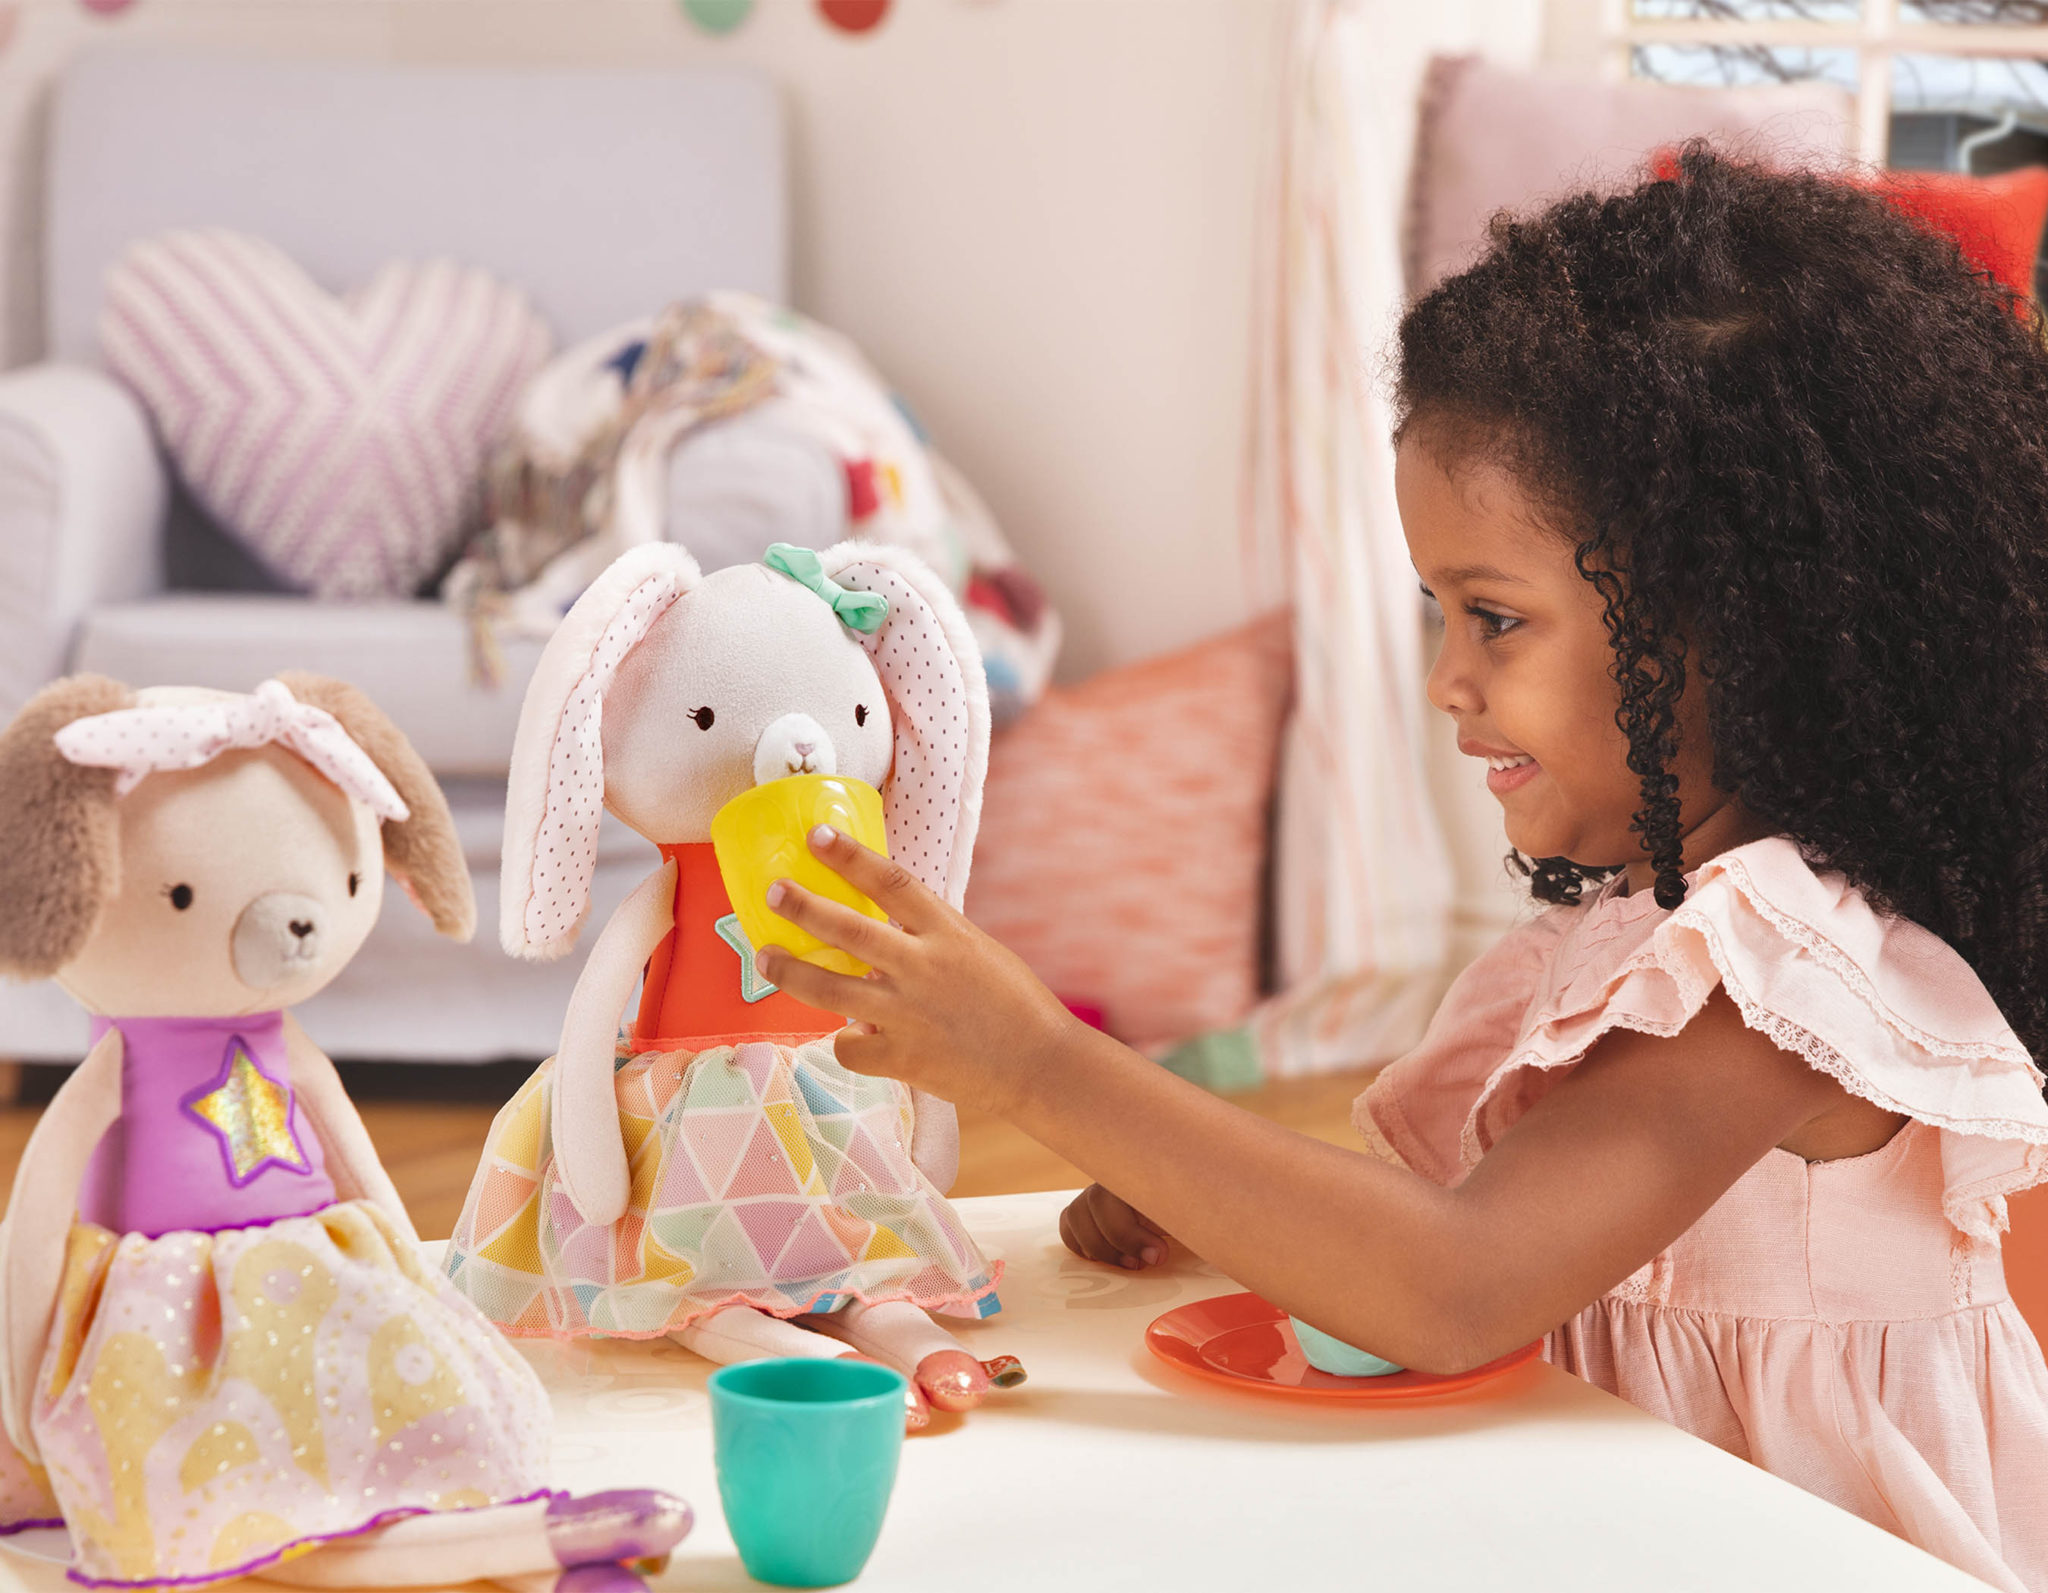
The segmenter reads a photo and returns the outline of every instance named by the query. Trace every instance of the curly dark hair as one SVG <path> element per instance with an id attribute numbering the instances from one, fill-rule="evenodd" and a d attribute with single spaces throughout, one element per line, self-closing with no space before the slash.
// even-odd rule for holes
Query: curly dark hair
<path id="1" fill-rule="evenodd" d="M 1970 962 L 2030 1051 L 2048 1057 L 2048 355 L 2037 311 L 1964 258 L 1953 240 L 1906 219 L 1881 197 L 1839 179 L 1765 169 L 1690 144 L 1661 176 L 1617 196 L 1575 195 L 1529 218 L 1496 217 L 1484 256 L 1412 305 L 1399 327 L 1396 424 L 1444 458 L 1490 457 L 1537 500 L 1603 598 L 1623 729 L 1643 799 L 1632 824 L 1655 867 L 1660 905 L 1683 900 L 1674 707 L 1691 669 L 1705 682 L 1715 781 L 1819 868 L 1840 871 L 1876 906 L 1934 931 Z M 1539 900 L 1570 903 L 1601 869 L 1515 857 Z"/>

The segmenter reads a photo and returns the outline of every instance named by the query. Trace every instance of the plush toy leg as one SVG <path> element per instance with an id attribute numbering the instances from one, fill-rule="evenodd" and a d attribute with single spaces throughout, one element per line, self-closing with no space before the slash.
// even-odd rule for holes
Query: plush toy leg
<path id="1" fill-rule="evenodd" d="M 863 1346 L 828 1335 L 818 1327 L 829 1318 L 808 1317 L 799 1322 L 776 1318 L 747 1306 L 733 1306 L 719 1311 L 671 1335 L 685 1347 L 719 1364 L 735 1364 L 751 1360 L 785 1357 L 832 1358 L 865 1358 Z M 929 1409 L 923 1393 L 914 1379 L 906 1397 L 906 1429 L 915 1432 L 929 1424 Z"/>
<path id="2" fill-rule="evenodd" d="M 620 1490 L 584 1496 L 558 1496 L 494 1508 L 411 1517 L 360 1537 L 342 1540 L 265 1570 L 263 1579 L 291 1586 L 318 1588 L 405 1588 L 484 1580 L 500 1581 L 528 1593 L 637 1593 L 645 1584 L 624 1562 L 659 1564 L 690 1529 L 693 1514 L 682 1500 L 650 1490 Z"/>
<path id="3" fill-rule="evenodd" d="M 901 1300 L 870 1305 L 854 1303 L 835 1313 L 802 1319 L 814 1327 L 907 1374 L 934 1407 L 948 1411 L 964 1411 L 979 1405 L 991 1386 L 983 1366 L 957 1340 L 912 1302 Z"/>

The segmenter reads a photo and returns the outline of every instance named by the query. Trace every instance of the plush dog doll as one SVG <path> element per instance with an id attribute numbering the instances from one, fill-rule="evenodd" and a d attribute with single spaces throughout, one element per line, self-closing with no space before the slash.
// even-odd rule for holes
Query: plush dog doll
<path id="1" fill-rule="evenodd" d="M 194 1586 L 251 1573 L 308 1586 L 408 1586 L 497 1577 L 523 1589 L 616 1593 L 645 1586 L 623 1562 L 661 1557 L 690 1525 L 681 1501 L 641 1490 L 570 1499 L 544 1488 L 551 1414 L 532 1370 L 419 1253 L 411 1224 L 331 1064 L 283 1009 L 324 987 L 356 953 L 378 916 L 387 867 L 445 935 L 469 935 L 475 909 L 446 802 L 411 746 L 362 694 L 337 682 L 298 674 L 241 695 L 172 688 L 135 691 L 98 676 L 58 680 L 30 702 L 0 739 L 0 969 L 18 977 L 53 976 L 94 1015 L 92 1049 L 43 1114 L 23 1156 L 0 1240 L 0 1531 L 68 1526 L 74 1579 L 95 1586 Z"/>
<path id="2" fill-rule="evenodd" d="M 908 1425 L 924 1426 L 930 1405 L 965 1410 L 988 1391 L 987 1369 L 926 1314 L 991 1315 L 998 1277 L 941 1196 L 957 1166 L 957 1122 L 949 1104 L 839 1067 L 831 1038 L 843 1021 L 759 982 L 708 841 L 713 813 L 757 783 L 796 773 L 838 773 L 881 788 L 891 854 L 956 905 L 964 893 L 986 759 L 988 706 L 972 634 L 943 584 L 912 556 L 888 547 L 847 542 L 823 553 L 777 546 L 767 560 L 703 575 L 679 546 L 650 544 L 619 557 L 574 605 L 545 650 L 525 701 L 514 750 L 503 859 L 502 938 L 509 952 L 536 958 L 562 955 L 586 918 L 602 809 L 656 844 L 664 861 L 611 917 L 578 980 L 556 1054 L 500 1113 L 448 1254 L 452 1277 L 489 1316 L 515 1335 L 674 1337 L 714 1361 L 860 1352 L 895 1364 L 913 1378 Z M 615 1055 L 619 1018 L 644 971 L 638 1015 Z"/>

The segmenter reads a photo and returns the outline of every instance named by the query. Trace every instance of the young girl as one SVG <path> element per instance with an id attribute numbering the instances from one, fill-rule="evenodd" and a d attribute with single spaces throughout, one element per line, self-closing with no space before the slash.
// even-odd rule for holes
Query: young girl
<path id="1" fill-rule="evenodd" d="M 802 1000 L 856 1020 L 837 1042 L 844 1063 L 1003 1114 L 1100 1179 L 1063 1217 L 1071 1249 L 1130 1267 L 1157 1262 L 1169 1232 L 1249 1287 L 1336 1337 L 1429 1372 L 1474 1367 L 1544 1334 L 1549 1359 L 2009 1590 L 2048 1589 L 2048 1367 L 2003 1283 L 2004 1196 L 2048 1178 L 2048 1105 L 2029 1053 L 2048 1047 L 2048 361 L 2035 315 L 1879 199 L 1822 178 L 1767 174 L 1690 149 L 1670 179 L 1495 226 L 1488 254 L 1410 309 L 1400 333 L 1397 495 L 1413 562 L 1447 620 L 1429 691 L 1485 774 L 1543 911 L 1461 976 L 1420 1047 L 1379 1075 L 1357 1115 L 1377 1158 L 1310 1141 L 1215 1099 L 1074 1022 L 1018 961 L 884 860 L 820 833 L 817 853 L 891 912 L 892 928 L 781 884 L 770 903 L 877 970 L 854 982 L 765 949 L 761 973 Z"/>

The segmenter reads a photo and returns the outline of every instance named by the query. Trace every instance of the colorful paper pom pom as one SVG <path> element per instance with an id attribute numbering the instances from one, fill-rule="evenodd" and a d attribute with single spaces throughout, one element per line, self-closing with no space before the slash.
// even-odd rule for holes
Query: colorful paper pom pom
<path id="1" fill-rule="evenodd" d="M 755 0 L 681 0 L 683 11 L 704 32 L 720 35 L 733 31 L 751 14 Z"/>
<path id="2" fill-rule="evenodd" d="M 819 8 L 827 21 L 846 32 L 859 33 L 870 31 L 881 23 L 888 12 L 890 0 L 819 0 Z"/>

